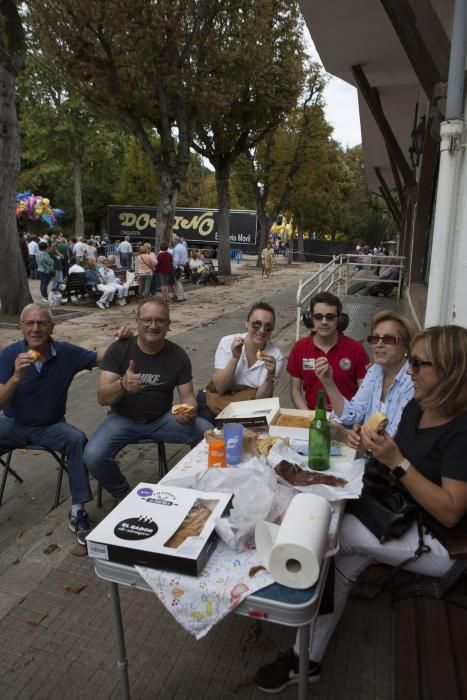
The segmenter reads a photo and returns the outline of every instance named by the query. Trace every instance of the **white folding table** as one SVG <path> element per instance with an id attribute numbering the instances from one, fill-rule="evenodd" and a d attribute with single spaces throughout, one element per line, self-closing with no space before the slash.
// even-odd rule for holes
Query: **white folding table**
<path id="1" fill-rule="evenodd" d="M 308 687 L 308 654 L 311 624 L 315 621 L 324 589 L 330 562 L 336 551 L 337 533 L 340 520 L 343 510 L 343 501 L 333 503 L 333 515 L 331 520 L 327 551 L 321 567 L 319 579 L 313 587 L 305 590 L 292 589 L 275 583 L 248 596 L 235 610 L 237 614 L 248 616 L 283 625 L 298 628 L 299 668 L 298 700 L 306 700 Z M 110 583 L 110 594 L 117 645 L 117 668 L 121 677 L 123 698 L 127 700 L 131 698 L 123 623 L 120 604 L 119 585 L 130 587 L 153 593 L 150 587 L 140 575 L 134 566 L 98 559 L 95 564 L 96 576 Z M 202 443 L 181 460 L 173 469 L 186 474 L 188 464 L 193 464 L 193 453 L 198 450 L 198 457 L 206 450 Z M 161 481 L 170 479 L 170 474 Z"/>

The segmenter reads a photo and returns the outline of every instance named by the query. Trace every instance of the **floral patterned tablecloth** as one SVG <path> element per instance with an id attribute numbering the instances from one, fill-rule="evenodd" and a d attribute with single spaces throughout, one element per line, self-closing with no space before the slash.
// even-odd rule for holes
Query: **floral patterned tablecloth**
<path id="1" fill-rule="evenodd" d="M 135 567 L 146 582 L 150 586 L 167 609 L 184 628 L 198 639 L 204 637 L 215 624 L 226 616 L 248 596 L 275 581 L 266 570 L 261 570 L 250 576 L 250 568 L 261 565 L 255 549 L 244 552 L 236 552 L 220 541 L 199 577 L 177 574 L 140 566 Z"/>

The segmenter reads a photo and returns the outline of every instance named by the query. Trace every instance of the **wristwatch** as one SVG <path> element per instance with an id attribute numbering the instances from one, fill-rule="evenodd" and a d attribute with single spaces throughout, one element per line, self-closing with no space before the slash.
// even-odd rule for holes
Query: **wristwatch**
<path id="1" fill-rule="evenodd" d="M 398 479 L 404 477 L 408 470 L 412 465 L 408 459 L 404 459 L 402 463 L 392 469 L 392 474 Z"/>

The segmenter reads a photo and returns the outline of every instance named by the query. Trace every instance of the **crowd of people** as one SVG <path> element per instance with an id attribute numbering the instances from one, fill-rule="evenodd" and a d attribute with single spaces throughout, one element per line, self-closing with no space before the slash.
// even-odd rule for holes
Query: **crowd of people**
<path id="1" fill-rule="evenodd" d="M 171 242 L 161 241 L 157 254 L 153 252 L 151 242 L 139 242 L 135 253 L 130 237 L 126 236 L 123 241 L 110 245 L 107 240 L 98 238 L 67 238 L 62 234 L 44 234 L 41 238 L 20 232 L 19 243 L 28 277 L 40 280 L 40 294 L 42 303 L 51 303 L 50 293 L 53 292 L 53 305 L 58 294 L 60 303 L 66 303 L 65 280 L 70 274 L 79 273 L 85 275 L 85 284 L 102 293 L 96 304 L 101 309 L 109 308 L 113 301 L 122 305 L 126 304 L 130 285 L 138 285 L 139 299 L 149 298 L 159 290 L 164 301 L 182 302 L 186 300 L 182 278 L 187 278 L 197 285 L 219 285 L 224 283 L 219 278 L 211 260 L 201 250 L 195 249 L 189 252 L 186 241 L 181 237 L 174 235 Z M 114 275 L 117 262 L 120 270 L 119 276 Z"/>
<path id="2" fill-rule="evenodd" d="M 72 503 L 68 522 L 81 545 L 92 528 L 84 505 L 91 500 L 89 473 L 119 502 L 132 488 L 115 457 L 124 446 L 141 438 L 162 442 L 196 445 L 228 402 L 272 397 L 285 362 L 282 352 L 272 340 L 276 319 L 275 309 L 266 302 L 257 302 L 248 310 L 244 331 L 221 338 L 215 354 L 211 382 L 196 394 L 193 384 L 191 361 L 185 349 L 166 338 L 170 323 L 167 243 L 156 256 L 147 246 L 140 250 L 140 277 L 149 276 L 160 264 L 164 299 L 146 295 L 140 302 L 136 313 L 137 334 L 123 327 L 104 355 L 52 338 L 53 320 L 49 309 L 41 304 L 29 304 L 22 312 L 20 322 L 23 338 L 0 353 L 0 451 L 36 443 L 67 455 Z M 291 379 L 291 400 L 297 409 L 314 409 L 319 388 L 325 388 L 333 438 L 376 460 L 401 483 L 421 509 L 426 530 L 424 555 L 410 560 L 410 553 L 416 550 L 419 536 L 416 522 L 398 539 L 383 543 L 354 515 L 347 512 L 341 523 L 339 553 L 335 556 L 336 570 L 333 613 L 319 616 L 310 654 L 309 682 L 318 681 L 325 650 L 343 611 L 351 587 L 369 563 L 380 562 L 396 566 L 405 565 L 408 570 L 439 577 L 451 566 L 445 544 L 451 528 L 458 526 L 467 531 L 467 472 L 464 465 L 463 444 L 467 449 L 467 330 L 456 325 L 418 330 L 409 318 L 392 310 L 379 311 L 373 318 L 367 340 L 372 356 L 371 361 L 363 345 L 345 334 L 346 320 L 339 298 L 326 291 L 310 299 L 310 334 L 293 343 L 286 366 Z M 101 366 L 96 398 L 99 404 L 109 407 L 109 414 L 90 439 L 65 421 L 67 391 L 77 371 Z M 257 672 L 254 680 L 259 688 L 273 694 L 298 681 L 298 657 L 293 647 Z M 182 272 L 189 259 L 184 243 L 176 241 L 171 258 L 173 271 Z M 384 433 L 363 426 L 368 417 L 379 410 L 389 418 Z M 117 294 L 110 277 L 102 277 L 103 304 Z M 188 413 L 171 414 L 175 388 L 181 402 L 192 407 Z M 73 251 L 78 266 L 84 259 L 83 248 Z M 151 294 L 151 281 L 143 281 L 144 294 Z M 87 272 L 96 273 L 97 263 L 88 261 Z M 44 267 L 39 243 L 37 269 Z"/>

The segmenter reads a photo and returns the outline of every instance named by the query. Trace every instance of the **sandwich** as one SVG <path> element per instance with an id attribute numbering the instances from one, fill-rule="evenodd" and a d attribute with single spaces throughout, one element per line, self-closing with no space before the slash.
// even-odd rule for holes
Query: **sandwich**
<path id="1" fill-rule="evenodd" d="M 256 354 L 257 359 L 261 361 L 262 361 L 266 358 L 268 354 L 265 352 L 261 350 L 258 350 Z"/>
<path id="2" fill-rule="evenodd" d="M 37 362 L 41 357 L 41 353 L 35 350 L 29 350 L 28 353 L 34 362 Z"/>
<path id="3" fill-rule="evenodd" d="M 380 411 L 370 416 L 363 426 L 366 429 L 373 430 L 380 434 L 384 432 L 389 422 L 388 418 Z"/>
<path id="4" fill-rule="evenodd" d="M 172 406 L 171 411 L 173 415 L 184 414 L 188 414 L 194 412 L 194 408 L 192 405 L 186 404 L 181 404 Z"/>
<path id="5" fill-rule="evenodd" d="M 277 441 L 282 440 L 288 445 L 288 439 L 286 438 L 284 439 L 277 436 L 269 436 L 271 437 L 258 438 L 256 445 L 257 452 L 261 455 L 268 456 L 270 451 L 274 445 Z"/>

